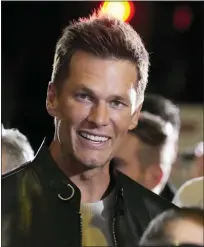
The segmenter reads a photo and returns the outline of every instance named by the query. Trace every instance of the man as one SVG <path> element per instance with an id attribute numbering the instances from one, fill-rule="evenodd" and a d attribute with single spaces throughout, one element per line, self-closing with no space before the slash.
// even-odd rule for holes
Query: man
<path id="1" fill-rule="evenodd" d="M 46 103 L 48 113 L 55 119 L 55 132 L 54 139 L 47 150 L 45 143 L 43 144 L 34 161 L 20 170 L 4 177 L 2 184 L 2 231 L 3 245 L 8 246 L 22 247 L 47 246 L 73 247 L 82 246 L 133 246 L 137 244 L 142 233 L 150 220 L 159 213 L 174 205 L 153 194 L 121 173 L 113 171 L 111 161 L 121 141 L 129 130 L 133 129 L 137 124 L 138 118 L 143 100 L 144 92 L 147 83 L 149 59 L 148 54 L 139 36 L 128 24 L 111 17 L 104 16 L 99 13 L 86 19 L 82 19 L 69 25 L 57 43 L 53 65 L 52 80 L 49 84 Z"/>
<path id="2" fill-rule="evenodd" d="M 2 147 L 2 174 L 6 173 L 12 170 L 29 161 L 33 160 L 34 156 L 34 153 L 32 148 L 26 136 L 19 132 L 19 130 L 15 129 L 5 129 L 3 125 L 2 126 L 2 139 L 1 143 Z"/>
<path id="3" fill-rule="evenodd" d="M 204 234 L 203 230 L 204 224 L 204 213 L 203 209 L 195 208 L 182 208 L 175 210 L 171 209 L 164 212 L 156 217 L 149 225 L 145 231 L 140 241 L 140 246 L 179 246 L 183 244 L 191 245 L 204 246 Z"/>
<path id="4" fill-rule="evenodd" d="M 116 167 L 122 172 L 128 176 L 132 179 L 136 181 L 155 193 L 159 194 L 164 187 L 168 178 L 166 175 L 170 172 L 165 170 L 170 166 L 166 167 L 166 150 L 168 147 L 172 133 L 172 127 L 170 123 L 166 124 L 161 118 L 152 114 L 146 112 L 142 112 L 139 119 L 137 127 L 127 133 L 117 152 L 116 157 Z"/>
<path id="5" fill-rule="evenodd" d="M 170 186 L 166 187 L 167 182 L 171 172 L 172 166 L 175 161 L 177 153 L 177 149 L 180 124 L 179 109 L 169 100 L 157 95 L 150 94 L 145 97 L 142 115 L 143 117 L 140 119 L 139 124 L 136 128 L 129 132 L 124 140 L 121 144 L 116 155 L 116 162 L 118 169 L 123 172 L 149 189 L 170 201 L 173 199 L 174 194 Z"/>
<path id="6" fill-rule="evenodd" d="M 167 182 L 164 187 L 162 191 L 160 192 L 160 196 L 170 201 L 172 201 L 176 191 L 173 185 L 167 180 L 169 179 L 172 168 L 176 161 L 178 149 L 178 145 L 180 129 L 181 122 L 180 117 L 180 111 L 178 106 L 176 105 L 170 100 L 160 95 L 154 94 L 147 94 L 145 98 L 144 103 L 142 109 L 143 110 L 161 117 L 164 121 L 171 123 L 173 128 L 173 134 L 174 138 L 171 139 L 171 143 L 169 147 L 172 151 L 169 152 L 167 147 L 165 155 L 168 157 L 169 161 L 166 165 L 167 165 L 167 168 L 170 164 L 170 169 L 166 169 L 166 178 L 168 178 L 166 181 Z"/>

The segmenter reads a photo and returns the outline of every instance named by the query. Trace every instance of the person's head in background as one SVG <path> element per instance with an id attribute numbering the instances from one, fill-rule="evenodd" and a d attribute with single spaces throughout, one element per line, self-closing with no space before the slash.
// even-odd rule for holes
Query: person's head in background
<path id="1" fill-rule="evenodd" d="M 144 100 L 142 108 L 142 110 L 161 117 L 165 122 L 170 122 L 172 125 L 174 129 L 174 130 L 177 134 L 179 137 L 180 127 L 180 111 L 178 106 L 174 104 L 171 100 L 164 97 L 160 95 L 154 94 L 146 94 Z"/>
<path id="2" fill-rule="evenodd" d="M 2 139 L 1 143 L 2 147 L 2 166 L 1 170 L 2 174 L 10 171 L 33 159 L 34 157 L 34 152 L 26 136 L 19 132 L 19 130 L 15 129 L 5 129 L 3 125 L 2 126 Z"/>
<path id="3" fill-rule="evenodd" d="M 171 138 L 174 138 L 173 132 L 173 128 L 171 124 L 164 121 L 158 116 L 145 112 L 141 112 L 137 127 L 131 131 L 129 131 L 119 148 L 115 157 L 115 162 L 116 168 L 129 177 L 156 193 L 159 194 L 165 185 L 168 179 L 171 168 L 171 160 L 169 160 L 169 156 L 174 155 L 174 150 L 168 146 L 171 145 Z M 167 150 L 172 153 L 167 154 L 166 156 Z"/>
<path id="4" fill-rule="evenodd" d="M 204 177 L 198 177 L 200 178 L 195 178 L 190 180 L 186 182 L 180 187 L 176 193 L 174 198 L 172 202 L 173 203 L 179 207 L 197 207 L 204 208 Z"/>
<path id="5" fill-rule="evenodd" d="M 175 150 L 174 154 L 171 158 L 171 162 L 172 164 L 175 162 L 177 154 L 178 147 L 178 143 L 180 128 L 181 122 L 180 115 L 180 111 L 179 107 L 170 100 L 160 95 L 154 94 L 146 94 L 144 100 L 142 108 L 142 111 L 145 111 L 158 116 L 164 121 L 167 123 L 171 123 L 173 130 L 174 134 L 174 138 L 172 138 L 172 145 Z"/>
<path id="6" fill-rule="evenodd" d="M 203 230 L 204 224 L 204 213 L 203 209 L 197 208 L 180 208 L 176 209 L 172 209 L 164 212 L 151 221 L 149 225 L 145 231 L 140 241 L 140 246 L 159 246 L 170 245 L 177 246 L 183 244 L 191 244 L 200 245 L 200 246 L 204 245 L 204 234 Z"/>
<path id="7" fill-rule="evenodd" d="M 180 111 L 179 107 L 170 100 L 160 95 L 154 94 L 146 94 L 144 102 L 143 101 L 142 111 L 145 111 L 161 117 L 161 119 L 167 123 L 171 123 L 171 124 L 173 128 L 173 133 L 172 137 L 169 142 L 169 144 L 164 153 L 167 162 L 166 167 L 170 167 L 171 169 L 170 170 L 166 170 L 166 176 L 168 184 L 166 184 L 163 191 L 161 191 L 160 195 L 165 198 L 169 200 L 173 200 L 174 192 L 172 186 L 168 186 L 170 185 L 168 180 L 171 174 L 173 166 L 176 163 L 178 150 L 178 145 L 180 129 L 181 122 L 180 115 Z"/>

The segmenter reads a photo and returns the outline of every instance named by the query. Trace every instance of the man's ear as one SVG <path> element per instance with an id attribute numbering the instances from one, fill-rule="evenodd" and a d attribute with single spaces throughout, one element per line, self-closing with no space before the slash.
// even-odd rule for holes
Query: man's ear
<path id="1" fill-rule="evenodd" d="M 137 126 L 138 122 L 138 121 L 142 107 L 142 103 L 135 111 L 132 116 L 132 120 L 130 125 L 128 129 L 128 130 L 132 130 L 133 129 Z"/>
<path id="2" fill-rule="evenodd" d="M 152 190 L 153 189 L 158 185 L 160 184 L 161 180 L 163 177 L 163 172 L 160 166 L 158 165 L 150 165 L 147 169 L 145 174 L 145 178 L 146 184 L 148 187 L 148 188 Z"/>
<path id="3" fill-rule="evenodd" d="M 58 104 L 57 93 L 55 85 L 54 86 L 53 82 L 49 82 L 48 89 L 47 89 L 46 106 L 47 112 L 48 112 L 50 116 L 54 117 L 58 117 Z"/>

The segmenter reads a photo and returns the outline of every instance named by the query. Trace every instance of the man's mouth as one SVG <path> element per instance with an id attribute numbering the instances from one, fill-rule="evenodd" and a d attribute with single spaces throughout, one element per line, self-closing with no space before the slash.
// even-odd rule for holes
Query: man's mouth
<path id="1" fill-rule="evenodd" d="M 104 143 L 108 141 L 109 139 L 109 137 L 106 137 L 97 135 L 89 134 L 85 132 L 79 132 L 79 135 L 85 139 L 86 139 L 93 142 L 98 143 Z"/>

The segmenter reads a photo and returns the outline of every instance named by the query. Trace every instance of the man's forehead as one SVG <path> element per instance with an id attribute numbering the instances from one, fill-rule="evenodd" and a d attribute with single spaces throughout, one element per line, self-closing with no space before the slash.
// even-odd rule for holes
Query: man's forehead
<path id="1" fill-rule="evenodd" d="M 125 59 L 110 57 L 105 58 L 98 56 L 82 51 L 76 51 L 73 55 L 70 61 L 70 74 L 72 74 L 77 71 L 78 73 L 73 76 L 83 75 L 91 78 L 98 75 L 102 76 L 104 78 L 106 74 L 109 76 L 119 77 L 119 79 L 121 75 L 126 77 L 128 81 L 129 80 L 128 78 L 133 76 L 135 77 L 135 81 L 136 83 L 137 75 L 137 68 L 136 64 L 131 61 Z"/>
<path id="2" fill-rule="evenodd" d="M 132 102 L 136 101 L 136 86 L 137 77 L 136 66 L 131 62 L 127 60 L 117 59 L 104 59 L 93 55 L 88 53 L 78 51 L 73 55 L 69 69 L 69 76 L 66 84 L 68 89 L 73 91 L 82 90 L 89 93 L 102 97 L 108 98 L 112 97 L 120 99 L 121 98 L 127 99 Z"/>

